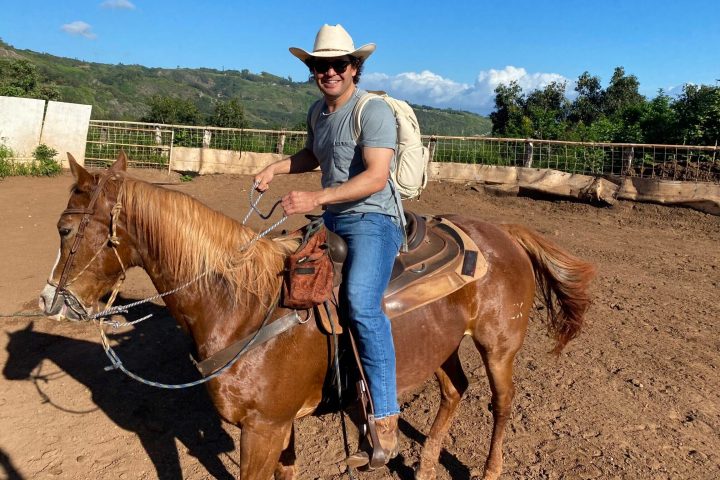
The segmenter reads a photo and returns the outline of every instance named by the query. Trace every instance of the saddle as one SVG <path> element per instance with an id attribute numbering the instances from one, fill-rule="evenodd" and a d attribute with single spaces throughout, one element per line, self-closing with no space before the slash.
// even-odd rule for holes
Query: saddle
<path id="1" fill-rule="evenodd" d="M 448 295 L 468 284 L 481 278 L 487 272 L 487 264 L 474 241 L 457 226 L 448 220 L 439 216 L 427 217 L 411 212 L 405 212 L 408 251 L 399 253 L 394 264 L 390 281 L 384 296 L 384 309 L 390 320 Z M 327 237 L 329 255 L 334 265 L 334 280 L 336 288 L 340 286 L 342 267 L 347 254 L 347 247 L 343 239 L 329 231 Z M 338 315 L 328 315 L 326 308 L 317 308 L 315 312 L 321 326 L 326 333 L 342 333 L 342 327 L 337 321 Z"/>

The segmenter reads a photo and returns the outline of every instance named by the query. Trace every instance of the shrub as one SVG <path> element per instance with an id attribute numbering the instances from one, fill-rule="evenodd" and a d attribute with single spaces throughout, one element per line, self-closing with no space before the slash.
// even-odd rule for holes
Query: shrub
<path id="1" fill-rule="evenodd" d="M 0 143 L 0 178 L 12 175 L 13 169 L 13 164 L 11 159 L 14 155 L 13 151 L 5 145 Z"/>
<path id="2" fill-rule="evenodd" d="M 34 161 L 32 162 L 30 174 L 36 176 L 53 176 L 57 175 L 61 172 L 62 168 L 59 162 L 54 158 L 57 156 L 58 152 L 44 144 L 40 144 L 33 152 Z"/>
<path id="3" fill-rule="evenodd" d="M 33 152 L 33 159 L 30 163 L 16 162 L 13 159 L 15 155 L 12 149 L 0 143 L 0 179 L 9 176 L 55 176 L 61 172 L 61 166 L 59 162 L 54 159 L 57 155 L 57 151 L 43 144 L 39 145 Z"/>

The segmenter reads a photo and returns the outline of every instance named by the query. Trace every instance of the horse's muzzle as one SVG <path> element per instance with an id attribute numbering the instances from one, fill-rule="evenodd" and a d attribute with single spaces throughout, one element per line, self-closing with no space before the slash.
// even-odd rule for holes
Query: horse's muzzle
<path id="1" fill-rule="evenodd" d="M 60 320 L 67 319 L 73 321 L 88 321 L 90 312 L 75 295 L 66 290 L 59 292 L 56 296 L 56 286 L 48 283 L 40 294 L 39 301 L 39 307 L 45 315 L 56 320 Z"/>

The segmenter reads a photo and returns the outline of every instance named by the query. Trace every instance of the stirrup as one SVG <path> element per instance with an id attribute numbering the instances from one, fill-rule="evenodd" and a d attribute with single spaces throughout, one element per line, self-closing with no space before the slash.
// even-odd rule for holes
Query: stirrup
<path id="1" fill-rule="evenodd" d="M 377 432 L 374 415 L 370 414 L 367 422 L 364 426 L 367 433 L 357 452 L 346 458 L 346 463 L 349 467 L 361 469 L 365 471 L 371 471 L 386 465 L 392 457 L 392 452 L 386 452 L 381 445 Z"/>
<path id="2" fill-rule="evenodd" d="M 364 471 L 373 471 L 386 465 L 391 459 L 386 454 L 382 447 L 372 449 L 372 456 L 366 451 L 360 448 L 358 451 L 346 458 L 345 462 L 349 467 L 358 469 Z M 370 449 L 369 444 L 367 449 Z"/>

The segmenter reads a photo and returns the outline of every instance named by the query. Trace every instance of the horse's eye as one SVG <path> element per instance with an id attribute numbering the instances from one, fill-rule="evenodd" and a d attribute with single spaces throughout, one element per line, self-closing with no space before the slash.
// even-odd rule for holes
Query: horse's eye
<path id="1" fill-rule="evenodd" d="M 63 237 L 69 235 L 72 230 L 69 228 L 64 227 L 60 227 L 58 230 L 60 235 Z"/>

